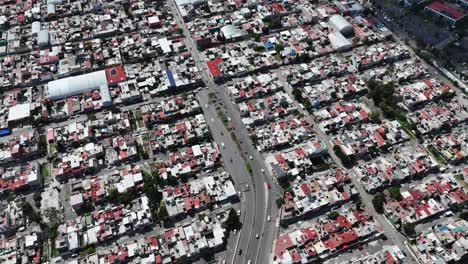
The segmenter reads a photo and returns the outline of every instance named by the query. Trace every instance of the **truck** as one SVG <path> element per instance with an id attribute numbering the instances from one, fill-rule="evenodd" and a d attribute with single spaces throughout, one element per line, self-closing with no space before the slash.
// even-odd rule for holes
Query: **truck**
<path id="1" fill-rule="evenodd" d="M 7 128 L 3 128 L 1 129 L 0 130 L 0 137 L 7 136 L 11 134 L 11 129 Z"/>

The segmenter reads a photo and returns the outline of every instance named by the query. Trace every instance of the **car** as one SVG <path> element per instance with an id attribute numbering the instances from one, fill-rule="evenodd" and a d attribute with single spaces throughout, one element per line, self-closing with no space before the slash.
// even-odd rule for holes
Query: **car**
<path id="1" fill-rule="evenodd" d="M 205 108 L 208 109 L 208 104 L 205 104 Z"/>
<path id="2" fill-rule="evenodd" d="M 22 232 L 26 230 L 26 227 L 25 226 L 21 226 L 18 230 L 18 232 Z"/>
<path id="3" fill-rule="evenodd" d="M 261 172 L 264 173 L 265 173 L 265 171 L 262 167 Z"/>
<path id="4" fill-rule="evenodd" d="M 214 123 L 214 118 L 211 118 L 211 123 Z"/>
<path id="5" fill-rule="evenodd" d="M 79 254 L 75 253 L 70 256 L 73 258 L 75 258 L 79 256 L 77 255 Z"/>
<path id="6" fill-rule="evenodd" d="M 248 184 L 246 184 L 245 189 L 248 190 L 250 189 Z"/>
<path id="7" fill-rule="evenodd" d="M 259 234 L 257 232 L 256 237 L 257 240 L 259 238 Z"/>
<path id="8" fill-rule="evenodd" d="M 223 142 L 221 142 L 221 145 L 224 149 L 225 147 L 225 143 Z"/>
<path id="9" fill-rule="evenodd" d="M 237 215 L 240 216 L 241 214 L 241 210 L 237 210 Z"/>
<path id="10" fill-rule="evenodd" d="M 239 190 L 238 195 L 240 197 L 242 197 L 242 194 Z"/>
<path id="11" fill-rule="evenodd" d="M 253 158 L 250 154 L 249 159 L 252 160 L 253 160 Z"/>
<path id="12" fill-rule="evenodd" d="M 243 251 L 244 250 L 240 249 L 238 251 L 238 255 L 241 255 Z"/>
<path id="13" fill-rule="evenodd" d="M 234 229 L 233 232 L 234 235 L 238 234 L 237 233 L 237 229 Z"/>
<path id="14" fill-rule="evenodd" d="M 448 211 L 444 213 L 444 216 L 449 217 L 454 215 L 452 211 Z"/>
<path id="15" fill-rule="evenodd" d="M 269 183 L 266 184 L 267 188 L 267 189 L 271 189 L 271 184 Z"/>
<path id="16" fill-rule="evenodd" d="M 271 216 L 269 214 L 267 217 L 267 222 L 270 222 L 271 220 Z"/>

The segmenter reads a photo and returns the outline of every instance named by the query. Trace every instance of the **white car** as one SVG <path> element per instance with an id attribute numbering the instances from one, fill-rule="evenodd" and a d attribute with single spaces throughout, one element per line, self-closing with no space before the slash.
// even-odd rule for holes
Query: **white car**
<path id="1" fill-rule="evenodd" d="M 224 149 L 225 147 L 225 146 L 224 142 L 221 142 L 221 145 Z"/>
<path id="2" fill-rule="evenodd" d="M 253 160 L 253 158 L 250 154 L 249 159 L 252 160 Z"/>
<path id="3" fill-rule="evenodd" d="M 265 171 L 262 167 L 261 172 L 264 173 L 265 173 Z"/>
<path id="4" fill-rule="evenodd" d="M 205 104 L 205 108 L 208 109 L 208 104 Z"/>
<path id="5" fill-rule="evenodd" d="M 268 215 L 267 220 L 267 222 L 270 222 L 271 221 L 271 217 L 272 216 Z"/>
<path id="6" fill-rule="evenodd" d="M 240 216 L 241 215 L 241 211 L 239 210 L 237 210 L 237 215 Z"/>
<path id="7" fill-rule="evenodd" d="M 259 234 L 257 232 L 256 237 L 257 240 L 259 238 Z"/>
<path id="8" fill-rule="evenodd" d="M 214 123 L 214 118 L 211 118 L 211 122 Z"/>

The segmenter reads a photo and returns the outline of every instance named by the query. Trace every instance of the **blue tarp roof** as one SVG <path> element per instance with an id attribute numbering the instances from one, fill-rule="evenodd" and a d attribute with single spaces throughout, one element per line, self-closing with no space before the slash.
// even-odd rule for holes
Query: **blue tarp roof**
<path id="1" fill-rule="evenodd" d="M 274 47 L 272 43 L 269 41 L 268 41 L 264 43 L 264 47 L 267 49 L 272 49 Z"/>
<path id="2" fill-rule="evenodd" d="M 167 69 L 166 72 L 168 80 L 169 80 L 170 86 L 175 87 L 176 85 L 173 75 L 171 70 Z"/>

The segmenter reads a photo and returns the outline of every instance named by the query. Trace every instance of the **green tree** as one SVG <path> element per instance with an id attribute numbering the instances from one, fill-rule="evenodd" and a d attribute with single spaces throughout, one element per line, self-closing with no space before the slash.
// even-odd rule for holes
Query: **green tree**
<path id="1" fill-rule="evenodd" d="M 351 160 L 342 150 L 338 145 L 334 145 L 333 148 L 335 155 L 340 159 L 343 164 L 343 165 L 347 166 L 351 164 Z"/>
<path id="2" fill-rule="evenodd" d="M 401 194 L 400 188 L 396 187 L 391 187 L 389 188 L 388 189 L 389 195 L 391 199 L 400 201 L 402 197 Z"/>
<path id="3" fill-rule="evenodd" d="M 371 112 L 369 116 L 370 120 L 375 121 L 380 121 L 380 113 L 375 111 Z"/>
<path id="4" fill-rule="evenodd" d="M 82 257 L 96 253 L 96 251 L 95 247 L 91 246 L 87 248 L 84 251 L 80 252 L 80 256 Z"/>
<path id="5" fill-rule="evenodd" d="M 444 90 L 443 92 L 442 90 L 441 99 L 445 101 L 451 101 L 449 100 L 453 97 L 454 93 L 449 90 Z"/>
<path id="6" fill-rule="evenodd" d="M 281 197 L 280 197 L 276 199 L 276 204 L 278 208 L 281 208 L 284 203 L 284 199 Z"/>
<path id="7" fill-rule="evenodd" d="M 405 234 L 412 237 L 413 236 L 416 234 L 415 228 L 415 224 L 413 223 L 405 223 L 403 226 L 403 230 Z"/>
<path id="8" fill-rule="evenodd" d="M 227 220 L 226 221 L 224 224 L 224 228 L 225 227 L 227 231 L 229 231 L 240 228 L 240 222 L 239 217 L 236 212 L 235 209 L 231 208 L 229 211 Z"/>
<path id="9" fill-rule="evenodd" d="M 385 195 L 381 193 L 377 193 L 372 200 L 372 203 L 377 213 L 382 214 L 384 213 L 384 207 L 385 199 Z"/>
<path id="10" fill-rule="evenodd" d="M 275 51 L 279 53 L 284 50 L 284 46 L 282 44 L 278 43 L 276 44 L 275 45 Z"/>
<path id="11" fill-rule="evenodd" d="M 161 221 L 166 221 L 169 216 L 165 203 L 162 201 L 161 201 L 158 212 L 158 219 Z"/>
<path id="12" fill-rule="evenodd" d="M 119 194 L 117 189 L 115 188 L 111 188 L 108 192 L 107 198 L 109 202 L 116 204 L 118 203 L 118 198 Z"/>
<path id="13" fill-rule="evenodd" d="M 256 34 L 254 35 L 254 39 L 256 42 L 260 42 L 261 38 L 260 34 Z"/>
<path id="14" fill-rule="evenodd" d="M 31 204 L 26 201 L 24 201 L 21 205 L 22 210 L 25 217 L 26 218 L 33 222 L 40 223 L 41 223 L 42 219 L 41 215 L 37 212 L 35 211 L 31 205 Z"/>
<path id="15" fill-rule="evenodd" d="M 35 203 L 36 208 L 40 208 L 41 204 L 42 197 L 40 192 L 35 192 L 33 196 L 33 199 Z"/>
<path id="16" fill-rule="evenodd" d="M 335 211 L 331 211 L 328 215 L 328 217 L 332 220 L 336 220 L 338 218 L 339 214 L 339 213 Z"/>
<path id="17" fill-rule="evenodd" d="M 127 191 L 118 195 L 118 200 L 120 204 L 127 205 L 131 203 L 134 199 L 135 197 L 132 191 Z"/>
<path id="18" fill-rule="evenodd" d="M 464 219 L 462 220 L 468 221 L 468 211 L 464 211 L 466 212 L 463 212 L 459 214 L 459 218 Z"/>
<path id="19" fill-rule="evenodd" d="M 176 186 L 179 185 L 179 182 L 177 178 L 171 175 L 170 174 L 167 178 L 168 185 L 172 186 Z"/>

